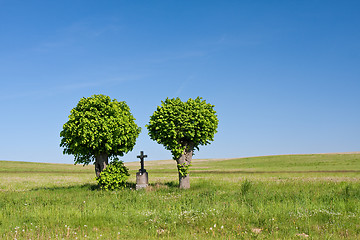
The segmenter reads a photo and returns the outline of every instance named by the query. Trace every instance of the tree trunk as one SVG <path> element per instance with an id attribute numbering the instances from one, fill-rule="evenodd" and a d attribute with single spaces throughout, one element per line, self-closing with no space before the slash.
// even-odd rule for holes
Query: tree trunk
<path id="1" fill-rule="evenodd" d="M 186 165 L 187 165 L 191 164 L 193 153 L 194 144 L 193 143 L 189 143 L 183 153 L 177 160 L 177 164 Z M 185 176 L 183 177 L 179 171 L 179 188 L 182 189 L 189 189 L 190 187 L 190 180 L 189 173 Z"/>
<path id="2" fill-rule="evenodd" d="M 189 189 L 190 187 L 190 177 L 188 173 L 184 178 L 179 172 L 179 188 L 182 189 Z"/>
<path id="3" fill-rule="evenodd" d="M 95 156 L 95 169 L 96 177 L 99 177 L 101 172 L 105 169 L 108 164 L 108 155 L 106 153 L 102 153 Z"/>

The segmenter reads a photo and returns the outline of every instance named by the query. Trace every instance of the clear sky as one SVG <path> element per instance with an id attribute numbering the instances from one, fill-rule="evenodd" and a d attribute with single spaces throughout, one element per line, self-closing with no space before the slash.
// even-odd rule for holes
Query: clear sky
<path id="1" fill-rule="evenodd" d="M 73 157 L 61 153 L 59 134 L 72 109 L 82 97 L 88 97 L 94 94 L 104 94 L 128 104 L 142 132 L 133 151 L 122 158 L 125 161 L 137 161 L 136 156 L 141 149 L 149 156 L 147 160 L 171 159 L 171 153 L 149 138 L 145 127 L 151 115 L 166 97 L 180 97 L 184 102 L 189 98 L 202 97 L 215 106 L 219 120 L 218 132 L 213 143 L 200 149 L 193 158 L 227 158 L 279 154 L 345 152 L 360 151 L 360 1 L 303 0 L 263 1 L 214 1 L 210 0 L 198 1 L 159 0 L 149 1 L 92 1 L 88 0 L 36 1 L 0 0 L 0 160 L 17 160 L 41 162 L 73 163 Z"/>

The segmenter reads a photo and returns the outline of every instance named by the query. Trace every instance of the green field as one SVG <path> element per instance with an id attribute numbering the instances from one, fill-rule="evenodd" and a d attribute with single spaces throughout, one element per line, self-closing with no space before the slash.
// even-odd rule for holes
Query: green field
<path id="1" fill-rule="evenodd" d="M 94 179 L 95 175 L 94 167 L 75 165 L 0 161 L 2 167 L 0 171 L 0 239 L 153 239 L 157 238 L 174 239 L 360 239 L 360 154 L 315 154 L 311 155 L 292 155 L 210 160 L 194 160 L 190 171 L 191 179 L 191 190 L 181 190 L 177 189 L 178 179 L 175 161 L 146 161 L 145 166 L 149 174 L 150 185 L 146 190 L 134 191 L 135 173 L 139 167 L 139 163 L 125 163 L 131 173 L 128 186 L 125 190 L 110 192 L 98 190 Z"/>

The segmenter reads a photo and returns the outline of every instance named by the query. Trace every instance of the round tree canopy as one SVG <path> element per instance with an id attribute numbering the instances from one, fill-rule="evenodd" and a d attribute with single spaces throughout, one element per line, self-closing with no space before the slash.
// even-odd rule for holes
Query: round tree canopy
<path id="1" fill-rule="evenodd" d="M 72 109 L 68 121 L 64 125 L 60 135 L 62 137 L 60 146 L 65 148 L 63 154 L 71 154 L 75 156 L 75 163 L 79 163 L 88 164 L 94 160 L 94 157 L 100 154 L 106 154 L 111 158 L 118 156 L 122 156 L 133 149 L 137 138 L 141 130 L 136 124 L 128 106 L 125 102 L 119 102 L 115 99 L 112 101 L 110 97 L 102 95 L 94 95 L 90 97 L 81 99 L 75 108 Z"/>
<path id="2" fill-rule="evenodd" d="M 213 105 L 207 103 L 199 97 L 195 99 L 190 99 L 186 102 L 182 102 L 179 98 L 175 98 L 171 99 L 167 98 L 157 109 L 151 117 L 149 123 L 146 127 L 148 128 L 150 137 L 151 139 L 156 141 L 160 144 L 163 144 L 166 149 L 171 151 L 174 159 L 179 158 L 186 148 L 194 148 L 198 149 L 199 145 L 206 145 L 213 141 L 214 135 L 217 131 L 218 121 Z"/>

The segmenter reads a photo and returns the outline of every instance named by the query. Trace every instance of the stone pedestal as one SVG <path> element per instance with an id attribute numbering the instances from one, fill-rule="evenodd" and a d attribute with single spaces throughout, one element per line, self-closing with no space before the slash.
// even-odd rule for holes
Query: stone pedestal
<path id="1" fill-rule="evenodd" d="M 148 173 L 146 172 L 137 172 L 136 175 L 136 190 L 140 189 L 145 188 L 148 186 Z"/>

